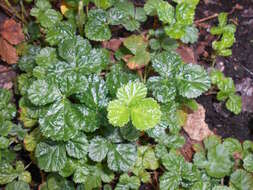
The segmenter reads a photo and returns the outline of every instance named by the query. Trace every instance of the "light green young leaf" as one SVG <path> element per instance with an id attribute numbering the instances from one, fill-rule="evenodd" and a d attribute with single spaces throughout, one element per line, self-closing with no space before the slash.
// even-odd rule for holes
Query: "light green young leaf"
<path id="1" fill-rule="evenodd" d="M 129 108 L 125 105 L 125 103 L 119 100 L 114 100 L 110 102 L 107 109 L 108 111 L 108 117 L 109 121 L 112 125 L 122 127 L 128 123 L 130 119 L 130 112 Z"/>
<path id="2" fill-rule="evenodd" d="M 156 7 L 159 20 L 163 22 L 165 24 L 169 24 L 174 22 L 174 7 L 167 2 L 165 1 L 158 1 Z"/>
<path id="3" fill-rule="evenodd" d="M 136 128 L 140 130 L 144 130 L 155 127 L 155 125 L 159 123 L 161 118 L 162 113 L 161 113 L 159 104 L 152 98 L 147 98 L 138 102 L 131 110 L 131 119 L 133 124 Z"/>

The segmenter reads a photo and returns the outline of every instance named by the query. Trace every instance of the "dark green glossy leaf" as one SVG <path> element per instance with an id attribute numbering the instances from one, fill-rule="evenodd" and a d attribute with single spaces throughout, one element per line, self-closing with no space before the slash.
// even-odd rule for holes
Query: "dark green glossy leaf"
<path id="1" fill-rule="evenodd" d="M 85 124 L 83 121 L 84 119 L 83 115 L 77 107 L 77 106 L 73 104 L 67 99 L 63 99 L 56 102 L 49 107 L 48 110 L 44 116 L 39 119 L 39 121 L 43 135 L 54 140 L 62 140 L 67 141 L 72 138 L 76 136 L 79 130 L 83 129 Z"/>
<path id="2" fill-rule="evenodd" d="M 85 26 L 85 34 L 88 39 L 96 41 L 100 41 L 109 40 L 111 37 L 111 32 L 109 27 L 107 23 L 106 14 L 106 12 L 100 9 L 92 9 L 94 10 L 90 10 L 88 14 L 88 20 Z"/>
<path id="3" fill-rule="evenodd" d="M 80 133 L 72 139 L 67 142 L 66 147 L 67 152 L 69 156 L 79 159 L 80 159 L 86 156 L 88 152 L 88 146 L 89 146 L 87 138 L 85 134 L 84 133 Z"/>
<path id="4" fill-rule="evenodd" d="M 89 149 L 89 157 L 93 160 L 97 162 L 101 162 L 106 156 L 108 152 L 109 148 L 109 145 L 107 140 L 102 137 L 96 136 L 98 137 L 93 138 L 90 142 Z"/>
<path id="5" fill-rule="evenodd" d="M 23 181 L 14 181 L 10 183 L 6 186 L 5 190 L 30 190 L 29 184 Z"/>
<path id="6" fill-rule="evenodd" d="M 107 160 L 108 166 L 111 170 L 116 171 L 123 171 L 125 172 L 129 170 L 134 164 L 137 158 L 137 153 L 136 146 L 131 144 L 116 144 L 118 145 L 114 145 L 110 146 L 109 151 L 107 156 Z"/>
<path id="7" fill-rule="evenodd" d="M 38 162 L 38 166 L 43 170 L 47 172 L 54 172 L 58 171 L 62 169 L 66 163 L 67 159 L 66 152 L 66 150 L 63 144 L 51 144 L 53 145 L 44 142 L 40 142 L 37 146 L 35 152 L 35 157 L 36 157 Z"/>
<path id="8" fill-rule="evenodd" d="M 195 98 L 201 95 L 201 94 L 209 89 L 211 85 L 211 82 L 207 73 L 201 66 L 197 65 L 189 64 L 185 64 L 182 71 L 177 77 L 177 79 L 180 81 L 177 81 L 179 93 L 184 97 L 191 98 Z"/>
<path id="9" fill-rule="evenodd" d="M 230 178 L 230 183 L 233 185 L 231 186 L 239 190 L 248 190 L 252 189 L 253 185 L 253 178 L 251 174 L 241 169 L 238 169 L 234 172 L 233 172 Z"/>
<path id="10" fill-rule="evenodd" d="M 176 96 L 176 89 L 173 83 L 167 80 L 162 78 L 163 77 L 152 77 L 148 79 L 148 84 L 147 82 L 148 87 L 152 92 L 152 94 L 158 101 L 162 103 L 166 103 L 170 102 L 174 100 Z"/>

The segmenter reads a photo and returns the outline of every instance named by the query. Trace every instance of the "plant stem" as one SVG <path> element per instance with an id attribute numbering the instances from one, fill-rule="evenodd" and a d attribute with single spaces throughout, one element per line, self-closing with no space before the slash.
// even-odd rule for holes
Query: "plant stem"
<path id="1" fill-rule="evenodd" d="M 83 36 L 84 30 L 83 32 L 83 28 L 85 19 L 84 9 L 83 11 L 84 5 L 82 0 L 80 2 L 79 0 L 78 9 L 78 18 L 77 16 L 78 29 L 81 36 Z"/>
<path id="2" fill-rule="evenodd" d="M 145 83 L 144 80 L 143 76 L 142 69 L 138 69 L 137 72 L 141 80 L 141 81 Z"/>
<path id="3" fill-rule="evenodd" d="M 11 2 L 10 4 L 9 0 L 4 0 L 5 3 L 10 12 L 14 13 L 14 16 L 18 18 L 20 20 L 25 24 L 27 24 L 27 21 L 24 19 L 26 18 L 24 18 L 18 13 L 16 9 L 12 7 Z"/>

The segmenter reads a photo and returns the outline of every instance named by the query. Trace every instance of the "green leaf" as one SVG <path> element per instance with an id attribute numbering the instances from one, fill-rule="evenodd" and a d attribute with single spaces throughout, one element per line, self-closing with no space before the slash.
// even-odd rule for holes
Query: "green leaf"
<path id="1" fill-rule="evenodd" d="M 42 137 L 41 133 L 39 129 L 40 128 L 35 128 L 33 131 L 28 134 L 25 135 L 24 140 L 24 145 L 26 150 L 30 152 L 33 152 L 35 149 L 38 143 L 41 141 Z"/>
<path id="2" fill-rule="evenodd" d="M 204 139 L 204 142 L 205 148 L 209 150 L 210 149 L 215 147 L 220 144 L 221 144 L 221 138 L 218 136 L 214 135 L 210 135 L 210 136 Z M 227 146 L 225 145 L 224 145 L 225 147 Z"/>
<path id="3" fill-rule="evenodd" d="M 7 90 L 2 88 L 0 88 L 0 120 L 2 119 L 5 120 L 9 120 L 13 119 L 16 115 L 16 108 L 14 104 L 10 103 L 12 97 L 11 93 Z M 1 122 L 1 120 L 0 123 L 0 125 L 4 125 Z"/>
<path id="4" fill-rule="evenodd" d="M 105 81 L 100 77 L 97 75 L 89 75 L 88 80 L 88 85 L 87 90 L 77 96 L 79 100 L 83 103 L 89 108 L 93 110 L 97 110 L 97 109 L 106 107 L 108 103 L 108 99 L 107 94 L 108 94 L 108 90 L 106 87 Z"/>
<path id="5" fill-rule="evenodd" d="M 53 102 L 60 99 L 61 95 L 61 93 L 57 87 L 52 81 L 46 80 L 38 80 L 34 81 L 28 90 L 28 97 L 31 102 L 35 105 L 42 106 Z"/>
<path id="6" fill-rule="evenodd" d="M 54 172 L 59 171 L 63 168 L 67 161 L 66 150 L 63 144 L 51 144 L 44 142 L 40 142 L 37 146 L 35 152 L 35 157 L 36 157 L 38 162 L 38 166 L 43 170 L 47 172 Z"/>
<path id="7" fill-rule="evenodd" d="M 98 137 L 93 138 L 90 142 L 89 147 L 89 156 L 93 161 L 100 162 L 105 158 L 109 150 L 109 148 L 107 140 L 105 138 L 97 136 Z"/>
<path id="8" fill-rule="evenodd" d="M 85 132 L 93 132 L 99 128 L 101 122 L 99 116 L 96 111 L 97 110 L 93 110 L 81 104 L 78 104 L 77 107 L 82 114 L 82 129 Z"/>
<path id="9" fill-rule="evenodd" d="M 125 103 L 119 100 L 114 100 L 110 102 L 107 109 L 108 113 L 108 117 L 109 121 L 112 125 L 122 127 L 128 123 L 130 118 L 130 112 L 129 108 L 125 105 Z"/>
<path id="10" fill-rule="evenodd" d="M 177 77 L 178 83 L 177 82 L 179 93 L 184 97 L 191 98 L 195 98 L 201 95 L 201 94 L 209 89 L 211 85 L 211 82 L 206 71 L 200 66 L 198 65 L 189 64 L 185 64 L 183 67 L 183 69 Z"/>
<path id="11" fill-rule="evenodd" d="M 67 142 L 66 147 L 67 152 L 69 156 L 79 159 L 80 159 L 86 156 L 88 152 L 88 146 L 89 146 L 87 138 L 85 134 L 84 133 L 80 133 L 72 139 Z"/>
<path id="12" fill-rule="evenodd" d="M 111 170 L 116 171 L 120 171 L 127 172 L 134 164 L 137 158 L 137 153 L 136 146 L 131 144 L 116 144 L 118 145 L 114 145 L 110 146 L 109 151 L 107 155 L 107 160 L 108 166 Z"/>
<path id="13" fill-rule="evenodd" d="M 234 94 L 230 94 L 232 95 L 229 95 L 229 97 L 226 103 L 226 108 L 235 114 L 239 114 L 242 110 L 242 100 L 240 96 Z"/>
<path id="14" fill-rule="evenodd" d="M 175 190 L 179 189 L 180 181 L 180 175 L 179 177 L 178 173 L 174 172 L 166 172 L 160 177 L 159 182 L 159 186 L 161 190 Z"/>
<path id="15" fill-rule="evenodd" d="M 149 15 L 153 16 L 157 14 L 157 9 L 160 2 L 163 2 L 160 0 L 147 0 L 144 6 L 144 9 L 147 15 Z"/>
<path id="16" fill-rule="evenodd" d="M 36 66 L 36 62 L 35 60 L 36 56 L 39 52 L 40 51 L 40 47 L 38 46 L 28 45 L 27 50 L 23 56 L 19 59 L 18 63 L 18 67 L 23 71 L 28 72 L 32 72 L 33 68 Z"/>
<path id="17" fill-rule="evenodd" d="M 75 171 L 78 166 L 77 161 L 73 159 L 69 158 L 68 158 L 66 163 L 63 168 L 59 171 L 59 174 L 63 177 L 68 177 L 72 175 Z"/>
<path id="18" fill-rule="evenodd" d="M 77 135 L 78 131 L 84 128 L 85 123 L 83 121 L 84 119 L 82 114 L 76 106 L 76 105 L 72 104 L 68 99 L 63 99 L 56 102 L 49 107 L 48 110 L 44 116 L 39 119 L 40 127 L 41 125 L 41 130 L 44 136 L 50 138 L 54 140 L 62 140 L 67 141 Z"/>
<path id="19" fill-rule="evenodd" d="M 239 190 L 248 190 L 252 189 L 253 185 L 253 178 L 251 174 L 241 169 L 238 169 L 234 172 L 233 172 L 230 178 L 230 182 L 232 186 L 233 187 L 234 187 Z"/>
<path id="20" fill-rule="evenodd" d="M 112 0 L 93 0 L 94 4 L 99 8 L 106 9 L 112 6 L 113 2 Z"/>
<path id="21" fill-rule="evenodd" d="M 138 147 L 138 157 L 141 157 L 142 162 L 142 166 L 144 169 L 157 170 L 155 169 L 159 168 L 159 163 L 157 158 L 156 158 L 154 150 L 150 147 L 146 146 L 140 146 L 142 147 Z"/>
<path id="22" fill-rule="evenodd" d="M 69 22 L 65 21 L 64 21 L 56 23 L 54 26 L 53 26 L 48 29 L 46 35 L 46 40 L 51 46 L 60 44 L 63 40 L 70 39 L 74 39 L 76 30 L 76 27 Z"/>
<path id="23" fill-rule="evenodd" d="M 243 167 L 249 172 L 253 172 L 253 154 L 248 154 L 243 160 Z"/>
<path id="24" fill-rule="evenodd" d="M 166 78 L 170 77 L 176 72 L 178 68 L 182 63 L 182 61 L 178 54 L 174 53 L 176 52 L 170 52 L 164 51 L 161 53 L 159 53 L 155 55 L 152 59 L 152 65 L 156 72 L 158 72 L 161 76 Z"/>
<path id="25" fill-rule="evenodd" d="M 116 64 L 111 67 L 111 71 L 106 75 L 106 85 L 110 93 L 113 97 L 116 96 L 117 91 L 121 86 L 125 85 L 129 82 L 132 81 L 130 82 L 138 81 L 138 77 L 135 75 L 134 74 L 125 72 L 123 67 L 119 64 Z"/>
<path id="26" fill-rule="evenodd" d="M 234 163 L 231 159 L 230 155 L 228 151 L 223 145 L 220 144 L 208 150 L 208 155 L 207 153 L 208 161 L 208 162 L 205 168 L 206 168 L 207 173 L 212 177 L 221 178 L 225 177 L 225 176 L 230 174 Z"/>
<path id="27" fill-rule="evenodd" d="M 174 19 L 174 7 L 167 2 L 165 1 L 161 1 L 157 2 L 157 12 L 159 20 L 163 22 L 164 24 L 168 24 L 173 23 Z"/>
<path id="28" fill-rule="evenodd" d="M 58 12 L 53 9 L 51 9 L 51 5 L 50 5 L 49 1 L 45 0 L 37 0 L 36 3 L 36 8 L 32 8 L 30 14 L 35 17 L 36 17 L 37 20 L 43 27 L 48 28 L 52 27 L 53 26 L 58 22 L 62 20 L 62 15 Z M 40 6 L 43 4 L 48 5 L 46 6 Z"/>
<path id="29" fill-rule="evenodd" d="M 6 184 L 11 182 L 16 178 L 18 177 L 18 172 L 8 163 L 2 163 L 1 161 L 0 166 L 1 171 L 0 174 L 0 183 L 1 185 Z"/>
<path id="30" fill-rule="evenodd" d="M 120 176 L 119 183 L 116 185 L 115 190 L 138 190 L 141 184 L 140 185 L 140 180 L 135 176 L 131 176 L 131 177 L 127 174 L 123 174 Z"/>
<path id="31" fill-rule="evenodd" d="M 147 83 L 148 87 L 151 91 L 154 98 L 155 97 L 159 102 L 163 103 L 166 103 L 170 102 L 174 100 L 176 96 L 176 89 L 172 81 L 167 80 L 162 78 L 163 77 L 153 77 L 149 78 Z"/>
<path id="32" fill-rule="evenodd" d="M 128 37 L 123 41 L 124 46 L 130 50 L 132 54 L 136 55 L 137 51 L 144 50 L 146 49 L 148 44 L 147 41 L 145 41 L 144 37 L 140 35 L 132 35 Z"/>
<path id="33" fill-rule="evenodd" d="M 226 147 L 224 148 L 228 150 L 231 155 L 234 155 L 236 153 L 241 153 L 242 151 L 242 147 L 240 142 L 239 141 L 239 140 L 232 138 L 226 138 L 223 143 L 223 146 Z"/>
<path id="34" fill-rule="evenodd" d="M 5 190 L 30 190 L 29 184 L 23 181 L 14 181 L 10 183 L 6 186 Z"/>
<path id="35" fill-rule="evenodd" d="M 102 41 L 109 40 L 111 37 L 111 32 L 109 27 L 107 23 L 106 14 L 106 12 L 100 9 L 92 9 L 94 10 L 90 10 L 88 14 L 88 20 L 85 26 L 85 34 L 88 39 L 96 41 Z"/>
<path id="36" fill-rule="evenodd" d="M 119 100 L 123 102 L 127 105 L 135 104 L 137 102 L 142 99 L 146 97 L 147 93 L 147 89 L 143 83 L 138 82 L 132 83 L 131 82 L 121 87 L 118 91 L 116 95 Z"/>
<path id="37" fill-rule="evenodd" d="M 151 128 L 153 128 L 156 124 L 160 122 L 161 117 L 162 113 L 161 113 L 159 104 L 153 99 L 151 98 L 147 98 L 143 100 L 138 102 L 131 110 L 131 116 L 132 122 L 135 127 L 140 130 L 145 130 Z"/>
<path id="38" fill-rule="evenodd" d="M 129 124 L 121 128 L 120 129 L 120 133 L 125 140 L 131 141 L 135 141 L 139 138 L 140 134 L 140 131 L 133 127 L 133 126 L 130 122 Z"/>
<path id="39" fill-rule="evenodd" d="M 77 183 L 83 183 L 83 186 L 85 190 L 91 190 L 102 186 L 102 182 L 108 183 L 112 181 L 115 175 L 101 164 L 98 164 L 94 166 L 89 165 L 85 165 L 78 167 L 74 175 L 74 181 Z"/>
<path id="40" fill-rule="evenodd" d="M 234 190 L 232 188 L 225 186 L 216 186 L 211 190 Z"/>
<path id="41" fill-rule="evenodd" d="M 184 43 L 193 43 L 197 42 L 198 38 L 198 29 L 196 27 L 192 26 L 189 26 L 185 28 L 185 35 L 181 37 L 181 41 Z"/>
<path id="42" fill-rule="evenodd" d="M 50 174 L 47 176 L 47 180 L 46 184 L 47 190 L 74 190 L 75 188 L 73 183 L 56 174 Z"/>

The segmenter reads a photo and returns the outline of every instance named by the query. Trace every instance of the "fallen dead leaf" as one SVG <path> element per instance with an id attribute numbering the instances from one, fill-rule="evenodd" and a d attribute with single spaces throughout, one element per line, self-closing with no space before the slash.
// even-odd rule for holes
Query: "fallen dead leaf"
<path id="1" fill-rule="evenodd" d="M 199 141 L 201 141 L 205 138 L 214 133 L 210 130 L 209 130 L 208 126 L 205 121 L 205 110 L 203 106 L 199 104 L 198 105 L 198 110 L 192 113 L 188 114 L 186 122 L 184 126 L 183 127 L 184 129 L 191 139 Z"/>
<path id="2" fill-rule="evenodd" d="M 0 88 L 11 89 L 13 85 L 13 81 L 14 81 L 16 77 L 16 73 L 13 71 L 11 67 L 7 67 L 7 66 L 0 65 Z"/>
<path id="3" fill-rule="evenodd" d="M 14 45 L 16 45 L 20 43 L 25 40 L 25 37 L 22 30 L 21 24 L 16 22 L 16 21 L 12 19 L 9 19 L 5 20 L 1 27 L 0 32 L 3 38 L 11 44 Z"/>
<path id="4" fill-rule="evenodd" d="M 194 144 L 198 142 L 196 141 L 195 141 L 189 138 L 189 137 L 186 132 L 182 130 L 180 133 L 185 139 L 185 145 L 184 143 L 183 147 L 180 148 L 180 153 L 182 154 L 186 161 L 187 161 L 191 162 L 193 157 L 194 152 L 193 145 Z"/>
<path id="5" fill-rule="evenodd" d="M 112 39 L 108 41 L 103 41 L 102 43 L 102 47 L 108 49 L 115 51 L 117 51 L 121 45 L 123 41 L 123 38 L 118 38 L 120 39 Z"/>
<path id="6" fill-rule="evenodd" d="M 253 80 L 249 78 L 244 78 L 240 83 L 236 84 L 236 87 L 237 91 L 241 93 L 242 101 L 242 111 L 253 112 Z"/>
<path id="7" fill-rule="evenodd" d="M 9 64 L 13 64 L 17 63 L 18 59 L 18 56 L 16 52 L 16 49 L 5 40 L 4 39 L 0 37 L 0 57 L 1 57 L 3 61 L 7 62 Z"/>
<path id="8" fill-rule="evenodd" d="M 185 63 L 192 63 L 196 64 L 197 63 L 197 59 L 194 51 L 192 47 L 185 46 L 181 46 L 177 48 L 176 51 L 177 53 L 181 55 L 182 58 Z"/>
<path id="9" fill-rule="evenodd" d="M 135 56 L 131 55 L 125 55 L 122 59 L 126 62 L 129 69 L 132 70 L 137 70 L 142 68 L 146 65 L 143 64 L 143 65 L 136 64 L 135 62 L 130 61 L 131 58 Z"/>

